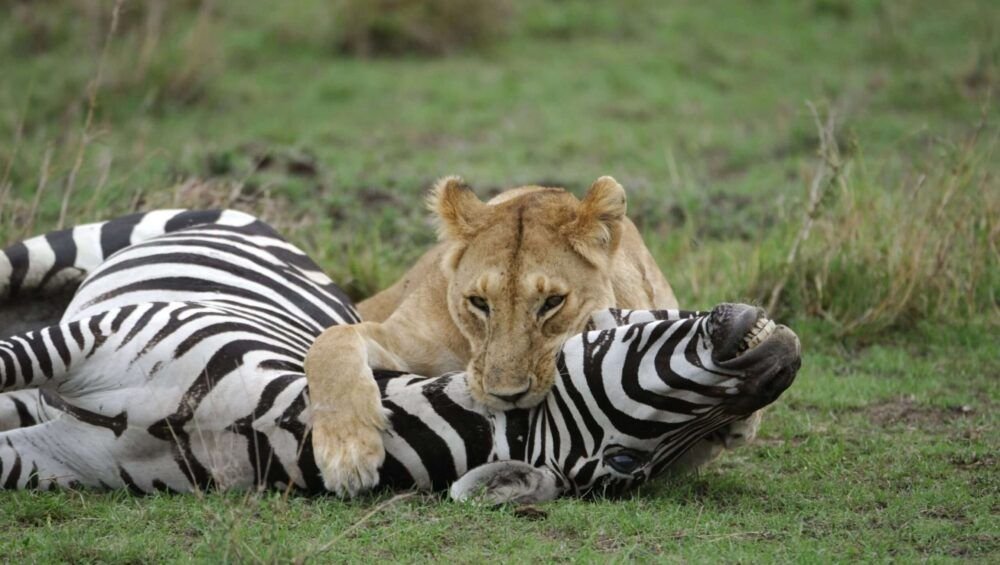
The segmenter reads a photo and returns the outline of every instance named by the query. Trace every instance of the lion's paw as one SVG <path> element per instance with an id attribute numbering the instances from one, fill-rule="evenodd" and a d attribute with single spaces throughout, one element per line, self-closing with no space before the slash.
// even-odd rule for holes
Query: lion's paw
<path id="1" fill-rule="evenodd" d="M 379 413 L 379 417 L 362 420 L 354 417 L 344 418 L 319 416 L 314 418 L 313 435 L 313 442 L 315 457 L 323 478 L 326 489 L 342 497 L 353 497 L 375 486 L 379 479 L 379 470 L 385 459 L 385 453 L 381 431 L 387 427 L 387 421 L 384 414 Z"/>

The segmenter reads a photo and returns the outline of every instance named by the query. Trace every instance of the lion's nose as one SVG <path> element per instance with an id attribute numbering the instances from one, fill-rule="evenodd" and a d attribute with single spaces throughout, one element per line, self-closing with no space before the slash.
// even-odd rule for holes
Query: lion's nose
<path id="1" fill-rule="evenodd" d="M 508 386 L 488 386 L 486 391 L 492 396 L 509 404 L 514 405 L 525 397 L 531 390 L 534 379 L 534 375 L 529 375 L 527 378 L 513 382 L 509 379 L 505 384 Z"/>
<path id="2" fill-rule="evenodd" d="M 515 404 L 526 395 L 529 391 L 530 387 L 530 382 L 529 386 L 525 387 L 522 391 L 511 393 L 504 394 L 496 393 L 490 393 L 495 397 L 504 401 L 511 404 Z"/>

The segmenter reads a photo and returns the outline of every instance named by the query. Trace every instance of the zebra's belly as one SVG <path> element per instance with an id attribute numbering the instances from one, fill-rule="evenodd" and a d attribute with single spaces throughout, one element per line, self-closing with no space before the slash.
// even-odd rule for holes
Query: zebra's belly
<path id="1" fill-rule="evenodd" d="M 256 321 L 209 305 L 193 303 L 152 303 L 110 311 L 81 323 L 81 359 L 60 386 L 43 392 L 47 404 L 62 412 L 66 422 L 74 421 L 84 440 L 78 448 L 71 439 L 61 449 L 75 454 L 81 476 L 100 477 L 100 485 L 123 486 L 143 492 L 160 489 L 183 491 L 208 488 L 295 487 L 308 491 L 322 491 L 322 480 L 312 455 L 307 392 L 302 363 L 307 349 L 296 341 L 275 336 Z M 472 400 L 463 374 L 430 379 L 408 375 L 392 375 L 380 381 L 384 404 L 390 412 L 391 429 L 385 431 L 386 463 L 381 470 L 380 484 L 394 487 L 442 490 L 466 471 L 493 458 L 492 421 Z"/>

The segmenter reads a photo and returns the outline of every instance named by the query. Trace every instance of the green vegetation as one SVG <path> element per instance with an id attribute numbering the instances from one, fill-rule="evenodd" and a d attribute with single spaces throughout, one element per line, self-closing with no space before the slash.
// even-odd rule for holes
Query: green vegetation
<path id="1" fill-rule="evenodd" d="M 110 0 L 65 0 L 37 3 L 0 0 L 7 17 L 0 23 L 0 242 L 139 209 L 168 206 L 233 206 L 263 215 L 311 253 L 353 296 L 364 296 L 392 282 L 434 239 L 420 198 L 435 177 L 461 173 L 483 196 L 522 183 L 558 184 L 580 193 L 598 176 L 611 173 L 629 190 L 629 209 L 684 305 L 703 308 L 725 299 L 770 303 L 802 336 L 806 360 L 797 383 L 767 415 L 758 444 L 733 452 L 697 476 L 667 480 L 626 501 L 562 501 L 542 507 L 547 517 L 516 509 L 487 510 L 421 496 L 388 502 L 390 494 L 355 502 L 237 494 L 135 498 L 119 493 L 0 493 L 0 555 L 9 560 L 142 561 L 187 558 L 240 561 L 351 558 L 423 559 L 560 558 L 701 561 L 1000 558 L 998 403 L 1000 399 L 1000 196 L 996 94 L 1000 81 L 1000 11 L 988 0 L 962 2 L 813 0 L 804 2 L 504 2 L 493 10 L 438 11 L 403 1 L 413 17 L 357 10 L 366 3 L 311 0 L 284 2 L 125 1 L 112 36 Z"/>

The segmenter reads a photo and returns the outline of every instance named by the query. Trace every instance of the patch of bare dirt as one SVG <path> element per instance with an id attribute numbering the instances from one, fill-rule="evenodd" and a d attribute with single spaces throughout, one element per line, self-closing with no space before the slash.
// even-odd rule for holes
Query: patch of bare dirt
<path id="1" fill-rule="evenodd" d="M 548 517 L 548 513 L 544 510 L 536 506 L 530 505 L 521 505 L 513 510 L 513 515 L 516 517 L 527 520 L 532 521 L 544 520 Z"/>
<path id="2" fill-rule="evenodd" d="M 253 183 L 229 179 L 201 179 L 193 178 L 176 185 L 171 189 L 146 193 L 137 193 L 131 206 L 133 210 L 142 210 L 164 208 L 177 208 L 218 209 L 231 208 L 241 210 L 262 218 L 280 231 L 294 229 L 314 222 L 315 218 L 296 212 L 288 199 L 274 194 Z"/>
<path id="3" fill-rule="evenodd" d="M 973 535 L 967 535 L 955 540 L 946 550 L 947 555 L 954 557 L 966 559 L 972 559 L 983 556 L 994 555 L 1000 548 L 1000 537 L 989 534 L 975 534 Z M 940 548 L 936 546 L 922 546 L 919 548 L 928 554 L 934 554 L 940 551 Z"/>
<path id="4" fill-rule="evenodd" d="M 797 447 L 806 441 L 807 436 L 802 434 L 797 434 L 789 439 L 766 437 L 757 437 L 750 445 L 755 445 L 771 447 Z"/>
<path id="5" fill-rule="evenodd" d="M 975 409 L 969 405 L 945 407 L 928 406 L 919 404 L 913 396 L 904 396 L 889 401 L 876 404 L 865 408 L 872 422 L 880 426 L 903 425 L 908 427 L 925 428 L 941 427 L 955 420 L 967 417 L 974 413 Z"/>
<path id="6" fill-rule="evenodd" d="M 239 147 L 236 151 L 250 158 L 256 170 L 261 171 L 273 171 L 291 176 L 311 178 L 319 176 L 320 172 L 320 167 L 314 154 L 307 150 L 297 149 L 277 149 L 263 143 L 255 142 L 249 142 Z"/>
<path id="7" fill-rule="evenodd" d="M 368 209 L 373 207 L 396 206 L 400 206 L 404 205 L 398 194 L 387 189 L 373 186 L 369 186 L 357 190 L 358 198 L 363 205 Z"/>
<path id="8" fill-rule="evenodd" d="M 950 459 L 950 463 L 956 467 L 965 470 L 972 470 L 997 469 L 998 459 L 993 455 L 973 455 L 968 457 L 962 456 L 955 456 Z"/>
<path id="9" fill-rule="evenodd" d="M 962 510 L 955 508 L 951 508 L 943 506 L 935 506 L 937 507 L 928 508 L 921 511 L 920 514 L 925 517 L 952 521 L 958 523 L 969 523 L 970 521 L 968 517 Z"/>
<path id="10" fill-rule="evenodd" d="M 608 552 L 617 552 L 622 550 L 626 545 L 624 541 L 619 537 L 605 534 L 601 534 L 595 541 L 595 546 L 598 551 L 607 553 Z"/>
<path id="11" fill-rule="evenodd" d="M 730 179 L 744 175 L 749 169 L 748 163 L 744 160 L 735 159 L 730 149 L 723 147 L 710 147 L 702 152 L 701 157 L 703 158 L 706 165 L 709 178 L 713 180 L 725 180 Z"/>

